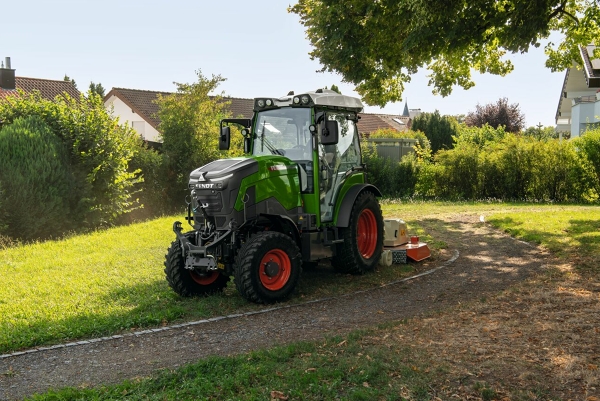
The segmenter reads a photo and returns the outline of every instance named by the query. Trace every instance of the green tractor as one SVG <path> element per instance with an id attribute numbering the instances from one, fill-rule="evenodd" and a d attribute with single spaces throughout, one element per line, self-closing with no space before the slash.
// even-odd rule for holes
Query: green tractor
<path id="1" fill-rule="evenodd" d="M 361 150 L 357 126 L 358 114 L 363 108 L 361 100 L 324 89 L 297 95 L 291 92 L 283 98 L 255 98 L 253 119 L 225 119 L 221 121 L 219 144 L 221 150 L 229 149 L 231 124 L 240 125 L 247 157 L 216 160 L 190 173 L 189 186 L 191 193 L 187 219 L 194 229 L 184 233 L 181 222 L 174 222 L 173 229 L 177 237 L 168 250 L 165 262 L 165 272 L 170 287 L 181 296 L 204 295 L 223 291 L 232 275 L 239 293 L 249 301 L 260 303 L 270 303 L 282 300 L 289 296 L 297 286 L 303 266 L 314 265 L 322 259 L 329 259 L 336 270 L 343 273 L 362 274 L 374 269 L 382 253 L 384 224 L 378 200 L 382 193 L 374 186 L 366 183 L 366 171 L 361 159 Z"/>

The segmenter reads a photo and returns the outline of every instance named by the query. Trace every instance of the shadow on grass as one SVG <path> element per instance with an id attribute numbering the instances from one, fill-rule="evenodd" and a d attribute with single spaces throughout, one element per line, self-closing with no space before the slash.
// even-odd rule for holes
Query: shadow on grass
<path id="1" fill-rule="evenodd" d="M 90 302 L 100 306 L 86 310 L 84 305 L 78 315 L 62 319 L 31 321 L 9 330 L 7 335 L 0 339 L 0 352 L 9 352 L 19 349 L 85 338 L 104 336 L 181 322 L 262 309 L 270 307 L 248 303 L 238 294 L 232 281 L 222 294 L 200 298 L 181 298 L 170 289 L 164 279 L 146 283 L 133 283 L 124 287 L 114 288 L 100 299 Z M 490 260 L 489 265 L 475 271 L 465 272 L 454 289 L 441 288 L 436 301 L 452 299 L 448 294 L 457 290 L 470 293 L 475 282 L 483 286 L 494 284 L 494 290 L 500 290 L 523 278 L 536 266 L 536 251 L 522 246 L 518 250 L 505 247 L 497 247 L 494 238 L 480 237 L 473 233 L 469 224 L 456 222 L 448 223 L 439 219 L 426 219 L 408 228 L 412 232 L 419 232 L 423 239 L 442 247 L 458 248 L 471 247 L 465 252 L 461 251 L 461 259 L 469 260 L 474 257 L 484 256 Z M 411 275 L 416 270 L 434 267 L 444 261 L 435 257 L 436 249 L 434 249 L 434 257 L 420 264 L 394 265 L 387 267 L 378 266 L 375 272 L 360 276 L 354 276 L 336 273 L 328 261 L 321 262 L 316 270 L 304 270 L 298 289 L 285 304 L 293 304 L 350 293 L 380 286 Z M 506 266 L 504 257 L 506 253 L 531 261 L 518 266 Z M 117 305 L 114 312 L 105 311 Z"/>
<path id="2" fill-rule="evenodd" d="M 524 226 L 524 222 L 508 217 L 497 219 L 489 219 L 494 226 L 504 229 L 508 233 L 515 237 L 528 241 L 543 245 L 555 254 L 568 261 L 574 263 L 576 267 L 594 273 L 600 273 L 599 259 L 600 251 L 600 218 L 596 219 L 575 219 L 569 220 L 567 225 L 560 230 L 552 233 L 547 231 L 529 228 Z"/>

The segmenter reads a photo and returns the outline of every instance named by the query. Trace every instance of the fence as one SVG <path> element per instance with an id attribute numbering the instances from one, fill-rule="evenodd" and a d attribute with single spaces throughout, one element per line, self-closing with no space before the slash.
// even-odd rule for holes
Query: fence
<path id="1" fill-rule="evenodd" d="M 403 156 L 410 153 L 414 153 L 414 147 L 417 142 L 417 139 L 411 138 L 374 138 L 370 139 L 367 139 L 367 143 L 375 144 L 377 153 L 378 157 L 386 157 L 391 159 L 392 161 L 399 162 Z"/>

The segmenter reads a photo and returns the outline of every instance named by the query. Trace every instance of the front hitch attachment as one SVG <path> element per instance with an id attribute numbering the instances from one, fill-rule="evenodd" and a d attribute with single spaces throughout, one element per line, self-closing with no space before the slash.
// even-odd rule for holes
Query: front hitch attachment
<path id="1" fill-rule="evenodd" d="M 182 250 L 182 255 L 185 259 L 185 269 L 194 270 L 198 268 L 207 271 L 217 270 L 218 268 L 217 262 L 215 257 L 207 252 L 208 248 L 213 248 L 231 235 L 233 229 L 230 229 L 221 235 L 218 235 L 208 246 L 198 245 L 194 245 L 182 232 L 182 222 L 176 221 L 173 225 L 173 230 L 181 244 Z"/>
<path id="2" fill-rule="evenodd" d="M 195 270 L 198 268 L 205 271 L 217 270 L 218 268 L 216 260 L 214 256 L 207 254 L 207 246 L 199 246 L 192 244 L 186 236 L 182 234 L 182 222 L 176 221 L 173 225 L 173 230 L 181 244 L 182 248 L 182 255 L 185 259 L 185 268 L 189 270 Z"/>

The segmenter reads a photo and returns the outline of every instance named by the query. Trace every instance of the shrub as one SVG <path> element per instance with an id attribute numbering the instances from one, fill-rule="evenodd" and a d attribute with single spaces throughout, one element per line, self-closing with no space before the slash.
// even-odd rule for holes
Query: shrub
<path id="1" fill-rule="evenodd" d="M 456 135 L 453 137 L 454 147 L 459 147 L 465 144 L 472 144 L 481 147 L 491 142 L 496 142 L 500 141 L 505 137 L 507 133 L 503 127 L 494 128 L 487 124 L 486 124 L 481 127 L 472 127 L 465 125 L 460 125 Z"/>
<path id="2" fill-rule="evenodd" d="M 68 154 L 65 146 L 38 115 L 24 118 L 16 118 L 12 124 L 4 125 L 0 132 L 0 180 L 4 194 L 0 212 L 4 222 L 4 233 L 14 238 L 30 239 L 47 237 L 68 228 L 72 217 L 69 212 L 68 199 L 72 186 L 72 175 L 69 167 Z"/>
<path id="3" fill-rule="evenodd" d="M 588 172 L 591 181 L 590 185 L 594 188 L 596 193 L 600 195 L 600 127 L 594 130 L 586 131 L 584 135 L 574 140 L 575 146 L 580 150 L 582 158 Z"/>
<path id="4" fill-rule="evenodd" d="M 385 197 L 402 197 L 413 196 L 419 169 L 419 164 L 415 155 L 411 154 L 404 156 L 400 162 L 394 162 L 389 158 L 377 156 L 375 146 L 363 144 L 363 162 L 367 163 L 368 171 L 368 180 L 380 190 Z"/>
<path id="5" fill-rule="evenodd" d="M 169 203 L 164 200 L 168 198 L 166 187 L 164 160 L 163 155 L 157 151 L 144 145 L 135 153 L 130 163 L 130 169 L 134 171 L 141 170 L 142 180 L 135 185 L 139 199 L 138 201 L 141 207 L 126 217 L 128 221 L 140 219 L 144 219 L 173 212 L 169 207 Z"/>
<path id="6" fill-rule="evenodd" d="M 435 163 L 443 167 L 435 171 L 436 191 L 436 196 L 455 199 L 460 198 L 472 199 L 480 197 L 479 160 L 479 148 L 472 144 L 466 144 L 463 146 L 450 150 L 442 150 L 437 153 L 434 159 Z"/>
<path id="7" fill-rule="evenodd" d="M 73 184 L 69 199 L 70 214 L 78 216 L 82 226 L 91 227 L 114 222 L 120 215 L 131 212 L 138 206 L 133 198 L 134 186 L 139 180 L 139 172 L 129 170 L 129 162 L 141 144 L 141 139 L 130 127 L 122 126 L 108 114 L 100 97 L 96 94 L 90 93 L 75 100 L 67 95 L 59 96 L 53 101 L 43 99 L 38 92 L 27 94 L 21 91 L 17 95 L 6 98 L 0 103 L 0 125 L 8 125 L 20 117 L 37 116 L 43 120 L 63 143 L 66 148 L 73 175 Z"/>

